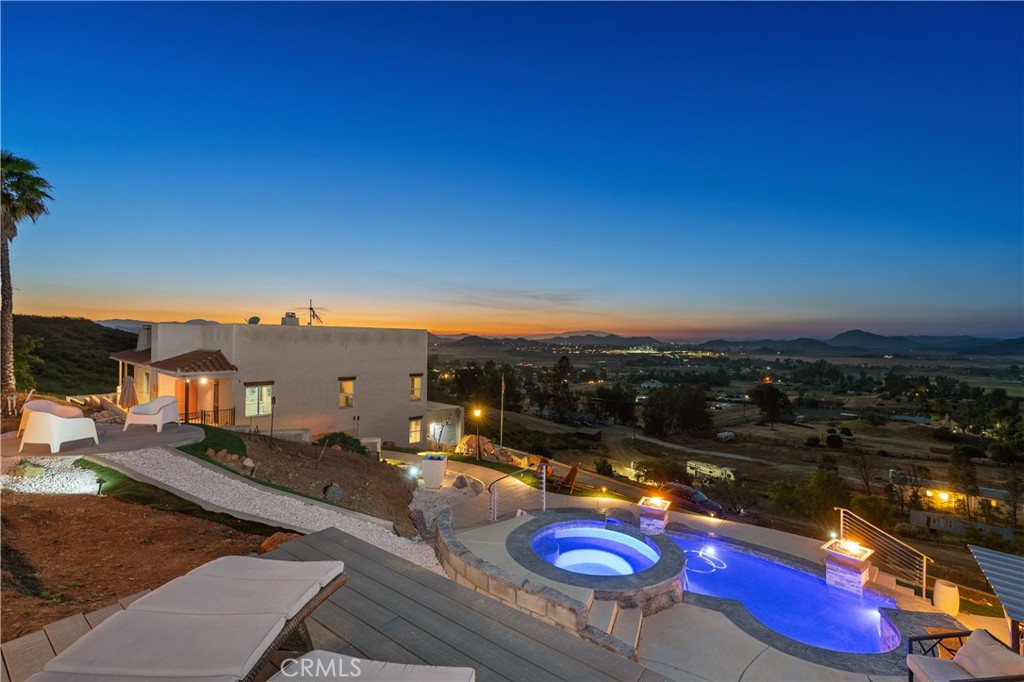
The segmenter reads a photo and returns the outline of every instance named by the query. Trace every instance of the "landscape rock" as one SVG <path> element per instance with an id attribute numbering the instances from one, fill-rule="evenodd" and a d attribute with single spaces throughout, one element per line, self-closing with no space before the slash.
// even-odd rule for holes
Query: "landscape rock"
<path id="1" fill-rule="evenodd" d="M 462 475 L 458 475 L 453 484 L 453 488 L 461 489 L 465 488 L 468 484 L 466 477 Z"/>
<path id="2" fill-rule="evenodd" d="M 208 447 L 205 452 L 205 456 L 209 458 L 213 458 L 215 457 L 217 453 L 213 449 Z"/>
<path id="3" fill-rule="evenodd" d="M 255 468 L 256 464 L 250 457 L 245 457 L 242 461 L 242 465 L 246 468 L 250 469 Z"/>
<path id="4" fill-rule="evenodd" d="M 338 444 L 334 444 L 330 446 L 330 449 L 337 451 L 341 451 L 343 448 Z"/>
<path id="5" fill-rule="evenodd" d="M 46 474 L 46 468 L 26 461 L 13 468 L 8 475 L 28 478 L 42 476 Z"/>
<path id="6" fill-rule="evenodd" d="M 236 462 L 239 460 L 239 456 L 236 454 L 232 454 L 228 457 L 232 462 Z"/>
<path id="7" fill-rule="evenodd" d="M 281 545 L 292 540 L 302 537 L 296 533 L 278 532 L 264 540 L 257 551 L 258 554 L 263 554 L 275 550 Z"/>
<path id="8" fill-rule="evenodd" d="M 344 491 L 340 485 L 336 483 L 332 483 L 324 488 L 323 493 L 326 500 L 330 502 L 337 502 L 343 499 L 344 495 Z"/>

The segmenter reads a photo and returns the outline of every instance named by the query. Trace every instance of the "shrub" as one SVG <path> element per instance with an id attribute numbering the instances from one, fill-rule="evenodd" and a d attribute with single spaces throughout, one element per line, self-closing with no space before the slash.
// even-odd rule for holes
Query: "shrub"
<path id="1" fill-rule="evenodd" d="M 936 429 L 933 435 L 934 439 L 941 442 L 955 442 L 957 438 L 953 431 L 948 427 L 943 426 Z"/>
<path id="2" fill-rule="evenodd" d="M 853 512 L 879 527 L 885 529 L 889 527 L 891 522 L 891 513 L 889 504 L 884 498 L 876 496 L 863 494 L 854 494 L 851 499 L 851 508 Z"/>
<path id="3" fill-rule="evenodd" d="M 837 434 L 833 433 L 828 435 L 825 442 L 826 446 L 831 448 L 838 449 L 842 449 L 843 445 L 843 440 L 841 436 Z"/>
<path id="4" fill-rule="evenodd" d="M 805 441 L 804 446 L 814 448 L 820 447 L 821 443 L 821 440 L 819 436 L 809 436 Z"/>
<path id="5" fill-rule="evenodd" d="M 927 531 L 907 522 L 898 522 L 893 526 L 892 531 L 898 535 L 911 538 L 918 538 L 927 533 Z"/>
<path id="6" fill-rule="evenodd" d="M 840 435 L 846 436 L 848 437 L 852 437 L 853 435 L 851 431 L 848 427 L 841 427 L 839 430 Z"/>
<path id="7" fill-rule="evenodd" d="M 615 471 L 610 461 L 606 458 L 602 457 L 595 460 L 594 464 L 596 473 L 607 476 L 616 476 Z"/>
<path id="8" fill-rule="evenodd" d="M 369 456 L 369 450 L 363 445 L 359 439 L 349 434 L 342 432 L 334 432 L 324 436 L 313 442 L 317 445 L 327 445 L 328 447 L 332 445 L 338 445 L 344 448 L 364 455 Z"/>
<path id="9" fill-rule="evenodd" d="M 637 463 L 635 468 L 638 480 L 651 483 L 659 483 L 676 482 L 690 484 L 692 479 L 687 472 L 685 462 L 664 459 L 660 460 L 644 460 Z"/>

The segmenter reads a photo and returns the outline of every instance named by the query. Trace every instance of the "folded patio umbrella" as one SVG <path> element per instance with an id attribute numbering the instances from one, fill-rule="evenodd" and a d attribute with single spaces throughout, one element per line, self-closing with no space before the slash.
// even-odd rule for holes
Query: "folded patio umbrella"
<path id="1" fill-rule="evenodd" d="M 126 410 L 139 403 L 134 380 L 132 376 L 128 375 L 123 378 L 121 390 L 118 400 L 118 405 Z"/>

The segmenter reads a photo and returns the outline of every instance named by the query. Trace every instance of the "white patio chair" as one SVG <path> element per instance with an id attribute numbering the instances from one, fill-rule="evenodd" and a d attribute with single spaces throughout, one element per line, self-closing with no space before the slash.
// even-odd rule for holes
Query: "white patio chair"
<path id="1" fill-rule="evenodd" d="M 49 400 L 41 399 L 27 400 L 22 409 L 22 415 L 16 435 L 21 435 L 27 425 L 29 416 L 33 412 L 43 412 L 64 418 L 76 418 L 84 416 L 82 410 L 76 407 L 68 405 L 63 405 Z"/>
<path id="2" fill-rule="evenodd" d="M 32 411 L 29 416 L 19 449 L 21 453 L 26 443 L 44 443 L 49 445 L 51 454 L 58 452 L 62 443 L 88 438 L 93 439 L 95 444 L 99 443 L 95 422 L 91 419 L 83 417 L 73 417 L 69 418 L 61 417 L 42 411 Z"/>
<path id="3" fill-rule="evenodd" d="M 179 421 L 178 406 L 177 398 L 171 396 L 162 396 L 148 402 L 131 407 L 126 416 L 123 431 L 127 431 L 130 424 L 156 425 L 157 433 L 161 432 L 164 424 Z"/>

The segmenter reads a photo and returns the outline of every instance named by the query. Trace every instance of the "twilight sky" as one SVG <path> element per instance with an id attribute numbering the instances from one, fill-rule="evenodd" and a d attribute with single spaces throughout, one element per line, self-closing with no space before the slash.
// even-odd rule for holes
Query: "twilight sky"
<path id="1" fill-rule="evenodd" d="M 16 313 L 236 322 L 257 314 L 269 323 L 312 298 L 330 325 L 425 327 L 435 332 L 530 333 L 588 329 L 671 338 L 829 336 L 854 326 L 879 333 L 1024 335 L 1024 6 L 1020 3 L 510 3 L 2 3 L 2 145 L 37 163 L 54 188 L 51 215 L 21 227 L 11 249 Z"/>

